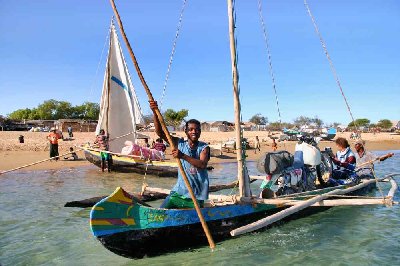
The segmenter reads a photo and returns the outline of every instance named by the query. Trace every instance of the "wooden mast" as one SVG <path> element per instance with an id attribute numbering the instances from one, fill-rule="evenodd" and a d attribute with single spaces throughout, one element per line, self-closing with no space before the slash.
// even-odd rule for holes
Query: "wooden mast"
<path id="1" fill-rule="evenodd" d="M 247 168 L 245 166 L 245 161 L 242 144 L 240 117 L 241 115 L 241 109 L 239 96 L 238 79 L 238 74 L 236 60 L 236 50 L 235 37 L 234 33 L 235 25 L 233 14 L 233 7 L 232 0 L 227 0 L 228 7 L 229 29 L 230 48 L 232 72 L 234 101 L 235 119 L 236 143 L 237 154 L 238 170 L 239 192 L 240 197 L 249 197 L 251 193 L 250 191 L 249 180 L 247 172 Z"/>
<path id="2" fill-rule="evenodd" d="M 152 94 L 143 76 L 135 56 L 128 40 L 124 31 L 121 19 L 117 10 L 114 0 L 110 0 L 112 7 L 114 12 L 124 40 L 129 52 L 139 77 L 145 90 L 148 97 L 149 101 L 154 101 Z M 183 168 L 182 164 L 179 158 L 177 159 L 178 166 L 186 186 L 187 186 L 190 196 L 194 203 L 195 209 L 197 213 L 202 226 L 205 233 L 211 249 L 215 249 L 215 244 L 201 211 L 197 200 L 194 194 L 185 172 Z M 162 115 L 158 107 L 155 112 L 159 120 L 163 130 L 172 149 L 177 149 L 167 128 Z"/>

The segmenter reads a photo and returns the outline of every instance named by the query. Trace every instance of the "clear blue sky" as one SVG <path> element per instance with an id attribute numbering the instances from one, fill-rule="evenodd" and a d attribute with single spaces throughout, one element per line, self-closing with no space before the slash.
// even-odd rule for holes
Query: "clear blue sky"
<path id="1" fill-rule="evenodd" d="M 19 108 L 32 108 L 49 99 L 69 101 L 74 105 L 81 104 L 85 101 L 99 102 L 105 63 L 105 51 L 96 76 L 96 71 L 108 31 L 112 10 L 108 0 L 70 0 L 66 1 L 24 0 L 6 1 L 0 0 L 0 29 L 2 33 L 0 48 L 0 94 L 2 98 L 0 114 L 5 115 Z M 383 118 L 400 119 L 400 0 L 308 0 L 309 4 L 326 44 L 355 117 L 368 118 L 373 122 Z M 350 117 L 310 19 L 301 0 L 263 0 L 264 16 L 269 33 L 270 44 L 280 106 L 283 120 L 289 122 L 300 115 L 320 117 L 325 122 L 350 123 Z M 177 109 L 189 109 L 189 117 L 201 120 L 233 120 L 233 105 L 226 0 L 188 0 L 181 33 L 163 107 Z M 116 0 L 127 34 L 149 86 L 156 99 L 160 98 L 182 1 L 178 0 L 154 0 L 138 1 Z M 237 0 L 237 30 L 240 79 L 243 119 L 247 120 L 257 112 L 268 117 L 269 121 L 276 121 L 278 117 L 268 67 L 265 47 L 257 10 L 257 0 Z M 144 113 L 150 113 L 146 96 L 132 65 L 124 44 L 122 44 L 135 87 Z"/>

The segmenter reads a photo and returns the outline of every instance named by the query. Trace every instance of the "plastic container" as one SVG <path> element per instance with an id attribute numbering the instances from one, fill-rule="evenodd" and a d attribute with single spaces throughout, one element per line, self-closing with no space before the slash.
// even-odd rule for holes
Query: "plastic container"
<path id="1" fill-rule="evenodd" d="M 303 152 L 303 156 L 304 164 L 314 166 L 321 164 L 321 155 L 319 150 L 315 147 L 311 145 L 304 142 L 300 143 L 302 144 L 296 144 L 295 150 L 297 151 L 301 151 Z"/>

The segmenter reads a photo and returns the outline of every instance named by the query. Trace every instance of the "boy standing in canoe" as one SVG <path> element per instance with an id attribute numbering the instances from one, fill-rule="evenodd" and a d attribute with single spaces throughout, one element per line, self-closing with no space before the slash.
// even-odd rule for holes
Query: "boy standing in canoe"
<path id="1" fill-rule="evenodd" d="M 188 178 L 189 182 L 198 201 L 200 206 L 204 206 L 204 200 L 208 199 L 209 185 L 209 180 L 207 170 L 207 165 L 210 158 L 210 149 L 207 143 L 200 141 L 199 140 L 201 133 L 200 121 L 191 118 L 185 125 L 186 140 L 176 137 L 172 137 L 175 144 L 178 149 L 172 151 L 173 158 L 180 158 L 184 170 Z M 194 204 L 191 198 L 180 171 L 178 171 L 178 179 L 169 196 L 165 200 L 160 207 L 163 208 L 194 208 Z M 153 110 L 155 131 L 159 137 L 167 141 L 165 133 L 162 130 L 160 122 L 155 112 L 158 106 L 156 101 L 150 101 L 150 108 Z"/>

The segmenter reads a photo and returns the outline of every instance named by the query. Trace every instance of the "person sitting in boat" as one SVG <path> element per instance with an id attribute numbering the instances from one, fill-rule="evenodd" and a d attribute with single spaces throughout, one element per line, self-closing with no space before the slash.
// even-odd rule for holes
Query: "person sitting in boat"
<path id="1" fill-rule="evenodd" d="M 151 147 L 149 143 L 149 140 L 146 138 L 145 137 L 143 147 L 148 148 L 150 148 Z"/>
<path id="2" fill-rule="evenodd" d="M 162 139 L 160 138 L 158 138 L 154 144 L 153 148 L 159 152 L 162 158 L 163 161 L 165 159 L 165 155 L 166 145 L 164 144 Z"/>
<path id="3" fill-rule="evenodd" d="M 336 169 L 333 169 L 332 175 L 333 179 L 340 180 L 352 179 L 352 178 L 356 177 L 355 170 L 356 162 L 356 158 L 353 152 L 350 148 L 350 146 L 348 142 L 345 138 L 339 137 L 335 142 L 338 150 L 336 156 L 332 156 L 332 162 L 336 165 Z"/>
<path id="4" fill-rule="evenodd" d="M 106 134 L 104 129 L 100 129 L 99 133 L 96 137 L 94 144 L 97 144 L 100 150 L 107 151 L 109 150 L 109 138 L 108 134 Z M 107 160 L 107 168 L 108 172 L 111 172 L 111 160 L 112 160 L 111 156 L 112 155 L 107 152 L 100 152 L 101 160 L 101 169 L 103 173 L 105 170 L 105 163 Z"/>
<path id="5" fill-rule="evenodd" d="M 171 150 L 174 158 L 179 158 L 182 164 L 184 170 L 187 176 L 192 189 L 201 207 L 204 207 L 204 201 L 208 199 L 209 189 L 209 180 L 207 170 L 207 165 L 210 158 L 210 149 L 206 142 L 199 141 L 201 133 L 200 121 L 193 119 L 186 121 L 185 128 L 187 139 L 172 137 L 175 145 L 178 149 Z M 178 171 L 178 179 L 170 194 L 160 206 L 162 208 L 194 208 L 194 204 L 191 198 L 180 171 Z M 162 131 L 160 122 L 155 112 L 158 106 L 156 101 L 150 101 L 150 107 L 153 111 L 154 117 L 155 132 L 163 139 L 167 141 L 166 134 Z"/>
<path id="6" fill-rule="evenodd" d="M 362 178 L 373 178 L 373 170 L 374 164 L 373 166 L 372 161 L 376 160 L 378 157 L 374 154 L 366 150 L 365 145 L 365 141 L 363 140 L 357 140 L 354 145 L 356 152 L 355 154 L 357 170 L 356 172 L 359 177 Z M 383 156 L 378 159 L 379 161 L 383 161 L 390 157 L 391 156 Z M 369 164 L 367 163 L 372 162 Z"/>
<path id="7" fill-rule="evenodd" d="M 132 141 L 128 141 L 128 140 L 124 142 L 124 146 L 121 151 L 121 154 L 124 155 L 133 155 L 134 147 L 135 143 L 134 145 Z M 137 144 L 136 146 L 138 146 Z"/>

